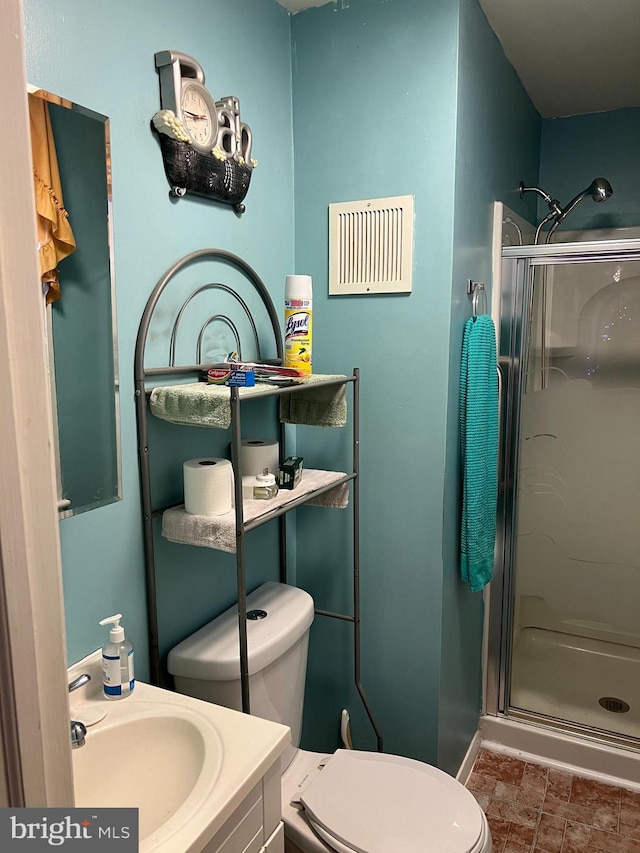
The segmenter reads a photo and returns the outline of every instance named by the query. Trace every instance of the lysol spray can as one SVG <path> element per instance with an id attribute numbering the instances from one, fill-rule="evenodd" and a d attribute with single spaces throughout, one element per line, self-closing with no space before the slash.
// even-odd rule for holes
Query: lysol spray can
<path id="1" fill-rule="evenodd" d="M 287 275 L 285 282 L 285 330 L 284 334 L 285 354 L 285 367 L 297 369 L 310 374 L 312 370 L 312 280 L 310 275 Z"/>

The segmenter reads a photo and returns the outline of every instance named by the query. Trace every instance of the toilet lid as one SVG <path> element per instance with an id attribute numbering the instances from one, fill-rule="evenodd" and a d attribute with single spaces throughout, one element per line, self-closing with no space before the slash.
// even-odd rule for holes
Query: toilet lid
<path id="1" fill-rule="evenodd" d="M 299 797 L 311 824 L 326 841 L 337 850 L 361 853 L 468 853 L 476 848 L 483 830 L 482 811 L 472 795 L 457 781 L 443 772 L 424 763 L 397 756 L 338 749 Z"/>

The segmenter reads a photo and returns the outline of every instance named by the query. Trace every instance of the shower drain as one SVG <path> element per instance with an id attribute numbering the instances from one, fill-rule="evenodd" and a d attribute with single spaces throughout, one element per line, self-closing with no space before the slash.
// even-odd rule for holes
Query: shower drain
<path id="1" fill-rule="evenodd" d="M 615 697 L 602 697 L 599 701 L 600 706 L 606 710 L 615 713 L 626 713 L 630 711 L 630 705 L 623 700 Z"/>

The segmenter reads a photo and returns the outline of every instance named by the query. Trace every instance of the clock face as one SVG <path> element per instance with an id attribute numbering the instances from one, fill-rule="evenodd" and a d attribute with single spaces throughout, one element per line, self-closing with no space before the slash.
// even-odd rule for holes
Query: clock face
<path id="1" fill-rule="evenodd" d="M 188 84 L 183 87 L 181 98 L 181 108 L 183 116 L 183 123 L 193 145 L 200 150 L 210 152 L 216 141 L 218 130 L 218 123 L 215 105 L 208 92 L 198 84 Z"/>

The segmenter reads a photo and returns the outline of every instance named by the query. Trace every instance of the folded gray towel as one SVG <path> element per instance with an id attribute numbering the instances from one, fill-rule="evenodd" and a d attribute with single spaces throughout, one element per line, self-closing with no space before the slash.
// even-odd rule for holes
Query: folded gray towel
<path id="1" fill-rule="evenodd" d="M 324 387 L 310 387 L 308 391 L 303 391 L 284 395 L 280 402 L 280 418 L 283 423 L 318 426 L 341 427 L 346 425 L 347 420 L 346 385 Z M 332 375 L 312 374 L 301 380 L 301 384 L 313 386 L 317 382 L 333 379 L 345 379 L 345 375 Z"/>

